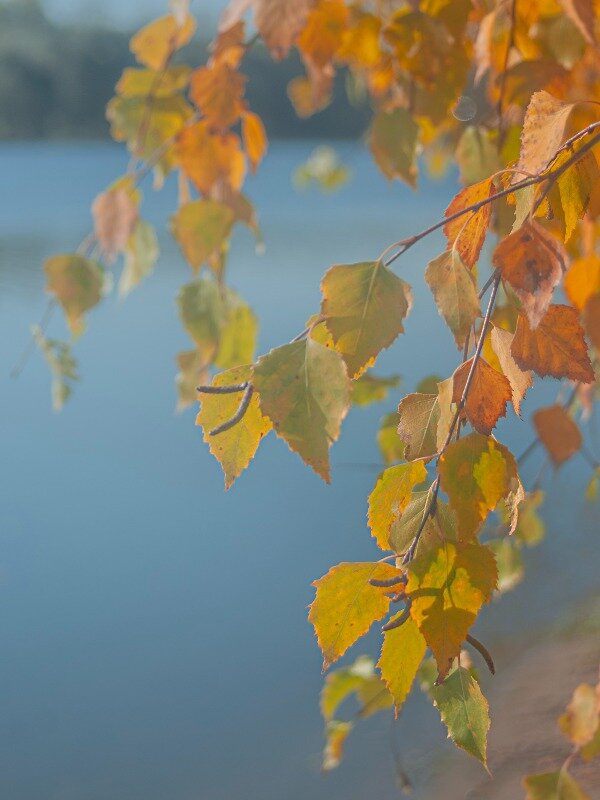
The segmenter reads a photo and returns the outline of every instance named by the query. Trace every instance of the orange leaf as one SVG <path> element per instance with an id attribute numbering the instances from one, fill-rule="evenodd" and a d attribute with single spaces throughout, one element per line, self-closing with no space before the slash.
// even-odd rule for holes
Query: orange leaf
<path id="1" fill-rule="evenodd" d="M 174 52 L 189 42 L 193 35 L 196 27 L 195 19 L 188 15 L 183 25 L 179 25 L 174 15 L 166 15 L 148 24 L 135 34 L 130 41 L 130 48 L 139 62 L 156 71 L 162 70 L 166 65 Z"/>
<path id="2" fill-rule="evenodd" d="M 252 112 L 246 112 L 242 117 L 242 136 L 246 152 L 253 172 L 255 172 L 257 167 L 262 160 L 266 152 L 268 144 L 267 136 L 261 119 L 258 115 Z"/>
<path id="3" fill-rule="evenodd" d="M 555 288 L 559 283 L 566 268 L 567 256 L 562 245 L 553 238 L 542 226 L 535 222 L 526 222 L 523 226 L 506 237 L 495 249 L 492 260 L 494 265 L 499 269 L 503 279 L 510 284 L 521 301 L 532 328 L 537 327 L 551 300 Z"/>
<path id="4" fill-rule="evenodd" d="M 561 405 L 554 405 L 536 411 L 533 416 L 533 422 L 539 438 L 549 454 L 555 466 L 559 466 L 570 458 L 580 449 L 582 442 L 581 433 L 577 425 Z"/>
<path id="5" fill-rule="evenodd" d="M 471 269 L 477 261 L 484 242 L 491 215 L 491 203 L 487 203 L 477 211 L 466 214 L 444 225 L 444 232 L 448 239 L 449 246 L 455 245 L 464 263 Z M 494 190 L 491 179 L 487 179 L 464 189 L 457 194 L 446 209 L 445 216 L 449 216 L 492 195 Z"/>
<path id="6" fill-rule="evenodd" d="M 340 0 L 321 0 L 309 13 L 306 24 L 298 38 L 297 45 L 304 58 L 316 65 L 322 67 L 330 63 L 342 44 L 342 38 L 347 27 L 349 13 L 345 3 Z"/>
<path id="7" fill-rule="evenodd" d="M 564 285 L 565 292 L 573 305 L 580 310 L 584 308 L 590 297 L 600 291 L 600 258 L 594 254 L 574 261 L 565 276 Z"/>
<path id="8" fill-rule="evenodd" d="M 534 92 L 527 108 L 521 138 L 521 149 L 518 169 L 530 173 L 536 174 L 542 171 L 563 141 L 568 120 L 574 105 L 565 103 L 545 91 Z M 516 181 L 525 176 L 517 175 Z"/>
<path id="9" fill-rule="evenodd" d="M 238 190 L 242 184 L 245 172 L 245 161 L 237 135 L 230 133 L 223 134 L 211 132 L 209 125 L 206 121 L 201 121 L 184 129 L 179 136 L 177 142 L 177 151 L 182 168 L 202 194 L 208 195 L 216 184 L 223 181 L 231 188 Z"/>
<path id="10" fill-rule="evenodd" d="M 600 293 L 595 295 L 588 300 L 582 313 L 582 317 L 585 330 L 591 342 L 596 350 L 600 352 Z"/>
<path id="11" fill-rule="evenodd" d="M 499 418 L 506 415 L 506 404 L 511 400 L 512 394 L 510 383 L 505 376 L 490 366 L 484 359 L 480 358 L 476 365 L 465 404 L 464 412 L 468 420 L 476 431 L 488 435 L 496 425 Z M 458 403 L 462 396 L 473 361 L 473 357 L 458 367 L 453 376 L 453 402 Z"/>
<path id="12" fill-rule="evenodd" d="M 583 329 L 579 323 L 577 311 L 570 306 L 562 305 L 551 305 L 536 329 L 532 330 L 525 316 L 520 313 L 511 350 L 514 359 L 522 369 L 530 369 L 543 377 L 549 375 L 558 378 L 567 378 L 585 383 L 594 382 L 594 373 L 587 350 Z"/>
<path id="13" fill-rule="evenodd" d="M 244 109 L 243 99 L 245 88 L 246 78 L 226 63 L 218 63 L 200 68 L 193 73 L 190 83 L 190 97 L 212 126 L 222 129 L 228 128 L 237 122 Z"/>

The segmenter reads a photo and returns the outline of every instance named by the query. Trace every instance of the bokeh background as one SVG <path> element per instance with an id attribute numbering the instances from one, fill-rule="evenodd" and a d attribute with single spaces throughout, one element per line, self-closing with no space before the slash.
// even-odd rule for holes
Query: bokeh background
<path id="1" fill-rule="evenodd" d="M 272 435 L 262 444 L 255 461 L 229 493 L 194 423 L 194 411 L 175 415 L 174 355 L 187 345 L 173 298 L 191 275 L 173 242 L 163 233 L 156 273 L 123 302 L 112 296 L 90 315 L 88 331 L 76 346 L 82 378 L 61 415 L 51 411 L 49 373 L 40 355 L 34 352 L 18 380 L 8 378 L 45 306 L 41 264 L 48 255 L 73 249 L 90 230 L 89 204 L 127 165 L 127 154 L 109 140 L 102 110 L 123 67 L 133 62 L 126 48 L 131 28 L 163 10 L 162 0 L 131 3 L 84 0 L 0 2 L 0 430 L 0 795 L 10 800 L 352 800 L 399 797 L 397 763 L 412 777 L 415 798 L 520 798 L 517 775 L 533 768 L 553 768 L 564 751 L 554 720 L 580 679 L 592 680 L 598 661 L 599 508 L 583 499 L 589 468 L 579 459 L 545 478 L 547 538 L 526 559 L 526 581 L 485 610 L 477 631 L 495 655 L 500 676 L 483 679 L 493 707 L 491 762 L 496 782 L 447 744 L 437 716 L 419 693 L 410 699 L 397 724 L 382 715 L 363 722 L 348 741 L 346 761 L 334 774 L 320 775 L 322 727 L 318 706 L 321 660 L 305 615 L 313 580 L 339 561 L 377 557 L 366 527 L 366 500 L 381 466 L 375 436 L 380 417 L 427 374 L 450 375 L 458 359 L 423 280 L 424 267 L 444 246 L 433 236 L 398 265 L 416 295 L 406 335 L 379 359 L 378 373 L 402 375 L 402 387 L 385 402 L 351 412 L 332 454 L 333 484 L 326 487 Z M 457 186 L 455 173 L 433 183 L 423 174 L 418 195 L 379 176 L 360 140 L 370 112 L 341 98 L 316 119 L 298 123 L 284 91 L 299 66 L 293 60 L 274 66 L 258 51 L 248 60 L 249 96 L 273 139 L 269 155 L 247 190 L 259 209 L 266 250 L 258 254 L 249 234 L 235 236 L 230 263 L 231 282 L 261 317 L 260 353 L 294 336 L 319 304 L 319 280 L 328 265 L 374 258 L 387 244 L 438 219 Z M 333 145 L 352 176 L 348 184 L 334 195 L 295 191 L 291 176 L 320 142 Z M 523 418 L 502 421 L 498 434 L 518 453 L 531 441 L 530 409 L 555 397 L 556 384 L 542 381 L 525 404 Z M 158 196 L 146 185 L 144 215 L 162 231 L 176 204 L 176 187 L 171 180 Z M 196 4 L 207 42 L 222 3 Z M 378 652 L 375 633 L 349 653 Z M 206 46 L 196 41 L 183 56 L 200 62 Z M 528 461 L 524 478 L 536 476 L 540 455 Z M 48 334 L 65 336 L 63 323 L 57 316 Z"/>

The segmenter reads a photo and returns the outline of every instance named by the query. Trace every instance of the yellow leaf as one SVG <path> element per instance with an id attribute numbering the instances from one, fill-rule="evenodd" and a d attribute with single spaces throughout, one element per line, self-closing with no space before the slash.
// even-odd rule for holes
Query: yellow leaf
<path id="1" fill-rule="evenodd" d="M 444 442 L 448 432 L 447 417 L 445 405 L 450 403 L 451 397 L 446 397 L 442 394 L 429 394 L 417 392 L 403 398 L 398 407 L 398 435 L 405 445 L 404 457 L 409 461 L 422 458 L 429 458 L 439 452 Z"/>
<path id="2" fill-rule="evenodd" d="M 539 174 L 554 155 L 565 138 L 565 131 L 568 120 L 573 109 L 573 104 L 566 103 L 554 97 L 546 91 L 534 92 L 528 105 L 523 126 L 521 141 L 522 143 L 518 169 L 530 173 Z"/>
<path id="3" fill-rule="evenodd" d="M 424 481 L 427 476 L 427 471 L 422 462 L 414 462 L 410 464 L 405 464 L 389 467 L 380 475 L 374 488 L 369 497 L 368 522 L 372 535 L 376 540 L 379 547 L 384 550 L 390 550 L 389 537 L 389 531 L 392 523 L 409 503 L 414 486 Z"/>
<path id="4" fill-rule="evenodd" d="M 310 12 L 305 25 L 298 38 L 297 45 L 304 58 L 319 67 L 329 64 L 341 46 L 348 22 L 348 9 L 342 0 L 319 0 Z"/>
<path id="5" fill-rule="evenodd" d="M 257 167 L 263 159 L 267 149 L 268 144 L 266 132 L 261 119 L 256 113 L 246 111 L 242 117 L 242 136 L 246 153 L 251 166 L 252 171 L 255 172 Z"/>
<path id="6" fill-rule="evenodd" d="M 458 536 L 460 540 L 472 539 L 490 511 L 494 510 L 499 501 L 515 491 L 519 485 L 516 462 L 509 450 L 491 437 L 473 433 L 450 444 L 440 459 L 440 472 L 441 486 L 448 496 L 450 505 L 456 514 L 458 525 Z"/>
<path id="7" fill-rule="evenodd" d="M 425 274 L 425 279 L 433 293 L 439 313 L 443 317 L 453 334 L 458 348 L 462 349 L 474 323 L 481 313 L 479 300 L 473 277 L 468 271 L 459 254 L 454 250 L 448 250 L 430 262 L 427 267 Z"/>
<path id="8" fill-rule="evenodd" d="M 116 93 L 126 98 L 139 97 L 145 98 L 151 95 L 154 98 L 171 96 L 184 90 L 187 86 L 191 72 L 190 67 L 179 65 L 167 69 L 161 72 L 145 69 L 125 68 L 115 88 Z"/>
<path id="9" fill-rule="evenodd" d="M 327 574 L 313 583 L 316 589 L 316 596 L 310 607 L 309 620 L 313 624 L 319 645 L 324 655 L 323 669 L 325 670 L 345 653 L 347 649 L 366 633 L 374 622 L 383 618 L 388 611 L 390 600 L 384 589 L 373 586 L 368 582 L 372 579 L 385 580 L 401 575 L 400 571 L 388 564 L 367 562 L 350 563 L 346 562 L 333 567 Z"/>
<path id="10" fill-rule="evenodd" d="M 397 714 L 409 693 L 426 650 L 426 643 L 415 622 L 409 618 L 404 624 L 399 627 L 385 632 L 380 658 L 377 665 L 381 673 L 382 679 L 392 696 Z"/>
<path id="11" fill-rule="evenodd" d="M 344 357 L 351 377 L 357 377 L 368 367 L 372 365 L 381 350 L 390 346 L 404 328 L 402 322 L 409 312 L 412 302 L 411 288 L 379 261 L 332 266 L 325 275 L 321 285 L 323 296 L 321 311 L 326 326 L 333 338 L 334 346 Z"/>
<path id="12" fill-rule="evenodd" d="M 254 383 L 260 394 L 262 412 L 272 420 L 277 435 L 286 441 L 291 450 L 298 453 L 325 481 L 329 482 L 330 476 L 328 451 L 330 446 L 338 438 L 342 421 L 348 410 L 350 402 L 350 384 L 344 363 L 338 353 L 309 338 L 276 348 L 258 360 L 254 374 Z"/>
<path id="13" fill-rule="evenodd" d="M 239 190 L 245 175 L 246 167 L 238 136 L 234 134 L 213 132 L 206 121 L 201 121 L 184 129 L 178 138 L 176 148 L 181 165 L 185 173 L 203 195 L 208 196 L 216 185 L 224 182 L 230 189 Z"/>
<path id="14" fill-rule="evenodd" d="M 65 254 L 51 257 L 43 264 L 47 279 L 47 291 L 53 294 L 64 311 L 69 326 L 74 335 L 82 332 L 84 328 L 83 318 L 85 313 L 98 304 L 102 296 L 104 284 L 104 272 L 98 263 L 77 254 Z"/>
<path id="15" fill-rule="evenodd" d="M 582 310 L 590 298 L 600 291 L 600 257 L 594 254 L 586 257 L 574 260 L 565 276 L 564 285 L 565 292 L 571 302 L 577 309 Z"/>
<path id="16" fill-rule="evenodd" d="M 261 413 L 258 394 L 254 391 L 248 408 L 240 421 L 228 430 L 212 436 L 208 433 L 230 419 L 235 415 L 241 400 L 241 393 L 215 394 L 202 394 L 200 398 L 201 405 L 195 424 L 203 427 L 204 441 L 208 443 L 210 451 L 222 466 L 227 490 L 251 461 L 262 439 L 272 428 L 271 422 Z M 224 386 L 242 383 L 252 378 L 252 366 L 240 366 L 216 375 L 212 382 L 212 386 Z"/>
<path id="17" fill-rule="evenodd" d="M 342 760 L 345 741 L 352 730 L 354 726 L 352 722 L 344 722 L 332 720 L 327 723 L 326 730 L 326 745 L 323 753 L 322 770 L 327 772 L 338 767 Z"/>
<path id="18" fill-rule="evenodd" d="M 166 15 L 148 24 L 135 34 L 130 41 L 130 49 L 139 62 L 153 70 L 158 71 L 166 67 L 170 58 L 176 50 L 182 47 L 190 41 L 195 31 L 196 25 L 193 16 L 187 16 L 182 26 L 173 15 Z"/>
<path id="19" fill-rule="evenodd" d="M 579 685 L 575 690 L 566 711 L 559 719 L 559 727 L 575 747 L 581 747 L 591 742 L 599 726 L 600 698 L 600 689 L 584 683 Z"/>
<path id="20" fill-rule="evenodd" d="M 444 225 L 444 232 L 448 239 L 448 245 L 458 252 L 459 256 L 467 267 L 472 268 L 478 260 L 490 222 L 492 204 L 488 203 L 475 212 L 470 212 Z M 487 198 L 494 193 L 493 180 L 489 178 L 464 189 L 455 197 L 445 211 L 446 217 Z"/>
<path id="21" fill-rule="evenodd" d="M 405 592 L 411 603 L 410 609 L 411 617 L 417 624 L 436 660 L 441 680 L 448 673 L 482 605 L 489 600 L 497 584 L 497 570 L 493 554 L 488 547 L 476 543 L 464 545 L 446 542 L 439 547 L 428 551 L 410 563 L 408 570 L 408 581 Z"/>
<path id="22" fill-rule="evenodd" d="M 179 208 L 176 213 L 171 219 L 171 232 L 179 244 L 186 259 L 196 273 L 212 256 L 220 254 L 230 233 L 234 220 L 234 211 L 227 206 L 215 201 L 202 199 L 187 203 Z"/>

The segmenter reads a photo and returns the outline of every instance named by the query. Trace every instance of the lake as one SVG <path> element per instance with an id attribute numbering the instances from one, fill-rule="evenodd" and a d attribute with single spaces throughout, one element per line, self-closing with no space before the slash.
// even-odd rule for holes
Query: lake
<path id="1" fill-rule="evenodd" d="M 403 384 L 386 403 L 351 410 L 332 453 L 333 483 L 327 487 L 271 434 L 263 443 L 251 467 L 226 494 L 221 473 L 194 425 L 194 410 L 175 415 L 174 354 L 190 347 L 177 316 L 174 295 L 192 277 L 172 240 L 161 235 L 162 254 L 155 274 L 123 302 L 112 296 L 88 316 L 88 330 L 75 347 L 82 378 L 62 414 L 51 411 L 49 372 L 36 352 L 17 381 L 7 377 L 45 308 L 41 265 L 46 255 L 73 250 L 90 229 L 89 201 L 125 169 L 126 157 L 120 148 L 107 144 L 16 144 L 0 146 L 0 353 L 2 477 L 0 483 L 0 697 L 0 793 L 11 800 L 353 800 L 397 797 L 387 717 L 368 719 L 349 738 L 345 763 L 327 777 L 319 774 L 322 726 L 318 705 L 321 659 L 305 614 L 313 594 L 310 583 L 336 562 L 378 558 L 366 526 L 366 499 L 377 477 L 379 456 L 374 438 L 379 419 L 426 374 L 450 375 L 459 360 L 422 277 L 426 262 L 443 250 L 442 236 L 431 237 L 396 264 L 400 274 L 414 286 L 415 303 L 403 338 L 378 360 L 378 374 L 401 373 Z M 261 320 L 259 353 L 293 338 L 319 303 L 319 279 L 330 265 L 375 258 L 388 244 L 439 219 L 456 186 L 452 175 L 435 186 L 424 179 L 421 193 L 384 182 L 361 147 L 339 145 L 339 152 L 353 172 L 352 182 L 336 195 L 295 192 L 290 176 L 313 148 L 307 143 L 276 144 L 248 189 L 259 210 L 267 251 L 257 254 L 250 234 L 235 235 L 228 280 L 251 303 Z M 575 606 L 597 588 L 600 558 L 597 540 L 599 509 L 581 499 L 589 468 L 577 458 L 556 476 L 547 475 L 547 539 L 527 556 L 526 582 L 486 610 L 476 630 L 502 661 L 503 641 L 541 637 L 559 613 Z M 410 699 L 395 732 L 418 797 L 424 797 L 432 759 L 447 750 L 445 732 L 421 695 Z M 171 181 L 160 196 L 147 189 L 144 216 L 160 226 L 176 205 L 176 189 Z M 519 453 L 531 439 L 530 424 L 510 416 L 499 428 L 499 436 Z M 552 402 L 557 384 L 541 381 L 524 406 L 524 420 L 539 401 Z M 377 651 L 374 633 L 349 654 Z M 66 334 L 59 314 L 48 331 L 52 337 Z M 534 476 L 540 459 L 530 459 L 524 477 Z"/>

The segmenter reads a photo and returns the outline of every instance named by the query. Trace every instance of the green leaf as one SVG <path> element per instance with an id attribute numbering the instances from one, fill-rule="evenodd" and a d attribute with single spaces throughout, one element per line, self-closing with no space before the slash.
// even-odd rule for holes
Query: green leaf
<path id="1" fill-rule="evenodd" d="M 487 768 L 487 736 L 490 725 L 489 710 L 488 704 L 476 680 L 466 669 L 459 667 L 440 685 L 432 687 L 431 692 L 435 706 L 438 708 L 442 721 L 448 729 L 448 736 L 455 744 L 480 761 Z"/>
<path id="2" fill-rule="evenodd" d="M 396 568 L 386 563 L 376 562 L 365 562 L 351 563 L 346 562 L 331 568 L 327 574 L 312 583 L 317 593 L 310 607 L 309 620 L 314 627 L 318 642 L 324 657 L 323 666 L 324 670 L 343 655 L 350 646 L 366 633 L 374 622 L 381 619 L 387 613 L 390 601 L 385 588 L 375 587 L 370 584 L 370 579 L 383 580 L 398 577 L 401 573 Z"/>
<path id="3" fill-rule="evenodd" d="M 323 296 L 321 312 L 336 349 L 341 353 L 348 366 L 350 376 L 356 378 L 368 367 L 372 365 L 381 350 L 390 346 L 404 328 L 402 322 L 409 312 L 412 302 L 411 288 L 380 261 L 332 266 L 325 275 L 321 285 Z"/>
<path id="4" fill-rule="evenodd" d="M 364 373 L 352 383 L 352 404 L 362 406 L 385 400 L 387 397 L 389 389 L 396 388 L 400 385 L 400 376 L 396 375 L 388 377 L 380 377 L 369 373 Z"/>
<path id="5" fill-rule="evenodd" d="M 276 433 L 286 441 L 291 450 L 295 452 L 326 481 L 330 481 L 329 447 L 338 438 L 342 421 L 348 410 L 350 402 L 350 384 L 344 363 L 338 353 L 309 338 L 278 347 L 259 359 L 254 371 L 254 384 L 260 394 L 261 407 L 264 414 L 272 420 Z"/>
<path id="6" fill-rule="evenodd" d="M 84 314 L 100 302 L 104 287 L 104 272 L 99 264 L 78 254 L 65 254 L 51 257 L 45 261 L 44 268 L 47 278 L 47 291 L 53 294 L 65 313 L 68 324 L 73 334 L 78 335 L 84 330 Z"/>
<path id="7" fill-rule="evenodd" d="M 591 800 L 588 794 L 583 791 L 579 785 L 564 767 L 560 771 L 536 774 L 525 777 L 523 784 L 527 791 L 526 800 Z"/>
<path id="8" fill-rule="evenodd" d="M 119 296 L 124 297 L 152 272 L 159 255 L 159 249 L 158 242 L 154 228 L 148 223 L 139 219 L 133 232 L 130 236 L 125 253 L 125 259 L 123 271 L 119 283 Z"/>
<path id="9" fill-rule="evenodd" d="M 411 499 L 402 512 L 392 523 L 389 534 L 390 545 L 394 552 L 405 553 L 415 537 L 430 504 L 432 491 L 431 487 L 426 491 L 413 492 Z M 438 498 L 436 502 L 436 510 L 433 516 L 428 517 L 420 537 L 416 552 L 419 556 L 427 550 L 437 546 L 446 541 L 456 541 L 456 520 L 445 502 Z"/>
<path id="10" fill-rule="evenodd" d="M 426 469 L 422 462 L 416 462 L 412 464 L 403 464 L 390 467 L 380 475 L 374 488 L 369 497 L 368 522 L 372 535 L 376 540 L 379 547 L 384 550 L 390 550 L 389 534 L 391 524 L 401 513 L 410 501 L 413 487 L 426 479 L 427 475 Z"/>
<path id="11" fill-rule="evenodd" d="M 399 421 L 399 415 L 395 412 L 386 415 L 382 418 L 377 435 L 377 442 L 384 464 L 388 465 L 403 459 L 405 447 L 397 432 Z"/>
<path id="12" fill-rule="evenodd" d="M 433 293 L 438 310 L 452 332 L 458 348 L 462 349 L 473 325 L 481 313 L 479 300 L 472 273 L 468 270 L 457 251 L 453 249 L 445 252 L 429 263 L 425 273 L 425 279 Z"/>
<path id="13" fill-rule="evenodd" d="M 184 256 L 195 272 L 212 258 L 219 255 L 231 231 L 234 220 L 234 211 L 229 207 L 213 200 L 200 199 L 181 205 L 171 220 L 171 232 L 179 244 Z"/>
<path id="14" fill-rule="evenodd" d="M 72 384 L 79 379 L 77 371 L 77 363 L 72 354 L 71 348 L 68 343 L 57 340 L 46 338 L 39 327 L 35 326 L 32 331 L 33 338 L 43 354 L 50 368 L 52 376 L 52 403 L 54 411 L 60 411 L 72 393 Z"/>
<path id="15" fill-rule="evenodd" d="M 426 650 L 426 643 L 416 624 L 412 619 L 408 619 L 404 624 L 397 628 L 385 632 L 380 658 L 378 664 L 382 678 L 393 698 L 396 714 L 400 709 L 409 693 Z"/>
<path id="16" fill-rule="evenodd" d="M 398 407 L 398 435 L 405 444 L 404 457 L 410 461 L 423 458 L 427 459 L 438 453 L 445 442 L 448 433 L 451 417 L 451 395 L 443 390 L 448 382 L 437 384 L 441 392 L 434 394 L 413 393 L 402 399 Z"/>
<path id="17" fill-rule="evenodd" d="M 399 178 L 407 182 L 412 188 L 416 188 L 417 171 L 416 158 L 416 150 L 419 128 L 409 112 L 405 109 L 399 108 L 390 112 L 381 111 L 375 116 L 368 135 L 369 145 L 377 164 L 385 176 L 389 179 Z"/>

